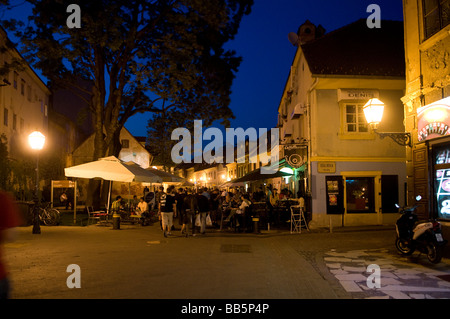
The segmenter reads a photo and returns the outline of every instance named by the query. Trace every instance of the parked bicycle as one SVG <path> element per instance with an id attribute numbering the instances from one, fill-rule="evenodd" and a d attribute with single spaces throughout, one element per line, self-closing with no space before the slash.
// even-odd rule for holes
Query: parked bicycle
<path id="1" fill-rule="evenodd" d="M 56 209 L 51 207 L 51 201 L 44 206 L 39 208 L 39 218 L 41 222 L 48 226 L 53 226 L 58 225 L 58 224 L 60 220 L 60 212 Z"/>

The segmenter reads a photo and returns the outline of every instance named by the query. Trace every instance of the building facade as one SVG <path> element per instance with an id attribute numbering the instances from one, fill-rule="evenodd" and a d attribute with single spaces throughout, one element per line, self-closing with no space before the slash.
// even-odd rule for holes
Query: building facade
<path id="1" fill-rule="evenodd" d="M 5 69 L 0 78 L 0 114 L 2 114 L 2 119 L 0 127 L 0 134 L 4 134 L 8 140 L 9 153 L 11 157 L 20 156 L 20 154 L 29 154 L 30 150 L 27 140 L 29 134 L 34 131 L 39 131 L 45 135 L 48 133 L 48 114 L 50 91 L 46 85 L 32 69 L 19 53 L 10 43 L 6 32 L 0 28 L 0 62 L 0 67 Z"/>
<path id="2" fill-rule="evenodd" d="M 394 203 L 403 204 L 405 196 L 404 187 L 406 181 L 405 164 L 405 147 L 397 144 L 391 139 L 382 139 L 367 125 L 362 108 L 369 99 L 376 97 L 386 104 L 383 123 L 379 127 L 379 131 L 405 132 L 403 106 L 400 99 L 404 93 L 405 82 L 404 73 L 403 22 L 383 21 L 382 29 L 368 29 L 365 19 L 308 41 L 298 32 L 297 50 L 279 107 L 279 120 L 281 147 L 280 159 L 290 160 L 295 167 L 294 193 L 307 198 L 312 216 L 311 225 L 319 227 L 334 225 L 340 226 L 390 224 L 397 218 Z M 308 28 L 315 27 L 307 20 Z"/>
<path id="3" fill-rule="evenodd" d="M 415 197 L 420 194 L 422 199 L 419 203 L 418 212 L 421 218 L 436 218 L 440 219 L 447 233 L 450 233 L 450 187 L 450 120 L 450 17 L 448 13 L 449 1 L 429 1 L 416 0 L 412 1 L 403 1 L 405 34 L 406 80 L 406 91 L 402 99 L 405 110 L 405 121 L 406 131 L 411 133 L 412 147 L 407 151 L 408 204 L 415 204 Z"/>

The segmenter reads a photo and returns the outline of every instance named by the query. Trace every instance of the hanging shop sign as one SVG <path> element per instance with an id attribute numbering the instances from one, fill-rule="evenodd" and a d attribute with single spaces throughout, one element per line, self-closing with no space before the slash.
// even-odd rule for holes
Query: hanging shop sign
<path id="1" fill-rule="evenodd" d="M 422 107 L 417 109 L 418 140 L 421 141 L 427 140 L 447 135 L 450 135 L 450 97 L 448 97 L 428 105 Z"/>
<path id="2" fill-rule="evenodd" d="M 379 91 L 377 90 L 365 89 L 338 89 L 338 101 L 345 100 L 369 100 L 375 98 L 379 98 Z"/>
<path id="3" fill-rule="evenodd" d="M 287 163 L 293 168 L 299 168 L 307 162 L 307 146 L 295 144 L 291 144 L 293 145 L 285 145 L 284 148 L 284 157 Z"/>

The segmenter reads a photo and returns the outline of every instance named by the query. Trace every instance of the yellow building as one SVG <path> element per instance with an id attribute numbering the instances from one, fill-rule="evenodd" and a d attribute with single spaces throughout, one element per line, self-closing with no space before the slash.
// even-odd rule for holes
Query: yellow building
<path id="1" fill-rule="evenodd" d="M 422 195 L 418 212 L 422 218 L 434 217 L 439 218 L 444 226 L 450 226 L 450 191 L 448 182 L 450 175 L 450 41 L 450 17 L 448 13 L 449 1 L 416 1 L 403 1 L 405 34 L 406 76 L 406 91 L 403 100 L 405 111 L 405 122 L 406 130 L 411 133 L 412 141 L 412 147 L 407 154 L 408 200 L 409 204 L 415 204 L 415 196 Z"/>
<path id="2" fill-rule="evenodd" d="M 371 130 L 364 117 L 363 106 L 370 99 L 376 97 L 386 104 L 383 123 L 379 126 L 379 131 L 404 132 L 402 103 L 400 99 L 404 94 L 405 81 L 404 76 L 403 22 L 383 21 L 381 29 L 369 29 L 365 20 L 360 20 L 324 35 L 323 30 L 308 21 L 300 27 L 296 35 L 290 35 L 290 39 L 297 48 L 283 95 L 278 109 L 281 145 L 280 159 L 297 159 L 296 185 L 299 195 L 306 197 L 308 211 L 312 214 L 311 226 L 327 226 L 331 223 L 336 226 L 390 224 L 397 218 L 394 203 L 404 203 L 405 165 L 405 147 L 399 145 L 390 139 L 381 139 Z"/>
<path id="3" fill-rule="evenodd" d="M 9 40 L 5 31 L 0 28 L 0 62 L 2 69 L 5 65 L 8 71 L 0 76 L 0 112 L 2 120 L 0 126 L 0 134 L 5 134 L 8 141 L 10 156 L 14 157 L 20 154 L 28 154 L 29 148 L 27 138 L 30 133 L 36 130 L 41 131 L 45 136 L 48 132 L 48 108 L 50 91 L 45 84 L 31 68 L 16 49 L 8 45 Z M 15 63 L 20 62 L 20 67 Z"/>

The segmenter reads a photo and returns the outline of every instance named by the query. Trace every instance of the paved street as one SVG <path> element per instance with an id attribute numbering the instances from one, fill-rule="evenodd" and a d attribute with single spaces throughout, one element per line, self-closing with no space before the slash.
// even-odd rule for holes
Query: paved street
<path id="1" fill-rule="evenodd" d="M 450 282 L 446 281 L 450 274 L 450 261 L 446 258 L 438 265 L 429 264 L 426 257 L 417 253 L 410 259 L 399 256 L 395 251 L 394 243 L 395 233 L 391 228 L 346 229 L 342 231 L 335 228 L 332 234 L 325 230 L 304 231 L 300 234 L 292 234 L 288 231 L 264 231 L 260 234 L 238 234 L 226 231 L 222 232 L 210 229 L 206 235 L 187 238 L 181 237 L 179 231 L 174 231 L 172 237 L 164 238 L 158 226 L 121 225 L 120 230 L 95 225 L 86 227 L 67 226 L 43 227 L 41 235 L 33 235 L 30 227 L 19 227 L 17 241 L 5 245 L 5 254 L 13 286 L 12 299 L 73 299 L 77 298 L 96 299 L 253 299 L 354 299 L 377 298 L 403 299 L 450 298 Z M 369 289 L 367 285 L 367 267 L 371 264 L 378 264 L 381 270 L 381 287 Z M 73 273 L 65 271 L 71 263 L 80 266 L 81 288 L 68 288 L 67 279 Z"/>

